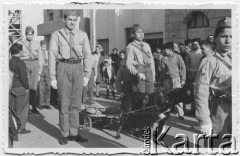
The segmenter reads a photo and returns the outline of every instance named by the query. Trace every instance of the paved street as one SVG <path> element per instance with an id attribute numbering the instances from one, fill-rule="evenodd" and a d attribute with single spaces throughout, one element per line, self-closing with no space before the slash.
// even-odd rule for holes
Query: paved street
<path id="1" fill-rule="evenodd" d="M 93 124 L 93 128 L 89 132 L 84 129 L 80 129 L 80 134 L 90 140 L 86 143 L 78 143 L 70 140 L 68 144 L 63 146 L 58 143 L 58 141 L 60 134 L 59 128 L 58 109 L 53 107 L 51 110 L 44 109 L 39 111 L 42 113 L 39 115 L 30 115 L 26 128 L 27 129 L 32 130 L 30 134 L 23 135 L 19 135 L 19 141 L 14 143 L 14 148 L 77 148 L 85 147 L 90 148 L 113 148 L 141 148 L 143 145 L 143 139 L 129 134 L 125 133 L 121 135 L 121 139 L 114 139 L 116 132 L 114 126 L 109 128 L 103 129 L 97 129 Z M 175 142 L 180 142 L 180 139 L 175 139 L 176 134 L 180 134 L 181 133 L 187 135 L 189 140 L 189 146 L 193 148 L 193 134 L 198 132 L 190 127 L 197 124 L 196 119 L 189 117 L 185 116 L 185 120 L 180 120 L 176 117 L 172 115 L 166 122 L 165 127 L 171 126 L 171 128 L 168 132 L 164 138 L 164 140 L 170 148 Z M 118 100 L 106 100 L 103 96 L 100 98 L 95 98 L 96 101 L 103 105 L 118 105 L 120 104 Z"/>

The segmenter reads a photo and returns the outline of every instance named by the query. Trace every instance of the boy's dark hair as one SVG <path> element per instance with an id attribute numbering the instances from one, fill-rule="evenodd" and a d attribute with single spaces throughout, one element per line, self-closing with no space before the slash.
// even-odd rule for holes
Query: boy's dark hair
<path id="1" fill-rule="evenodd" d="M 172 42 L 168 42 L 163 45 L 163 49 L 169 49 L 173 50 L 174 48 L 174 43 Z"/>
<path id="2" fill-rule="evenodd" d="M 209 38 L 206 39 L 200 42 L 199 46 L 200 44 L 200 46 L 205 45 L 211 48 L 212 50 L 213 48 L 213 42 L 211 42 Z"/>
<path id="3" fill-rule="evenodd" d="M 142 26 L 138 24 L 134 24 L 131 29 L 131 33 L 134 34 L 138 29 L 142 29 L 143 30 Z"/>
<path id="4" fill-rule="evenodd" d="M 190 43 L 192 43 L 192 40 L 190 39 L 186 39 L 184 42 L 185 46 L 189 44 Z"/>
<path id="5" fill-rule="evenodd" d="M 192 40 L 192 44 L 194 42 L 198 42 L 199 45 L 201 41 L 201 39 L 199 38 L 195 38 Z"/>
<path id="6" fill-rule="evenodd" d="M 15 43 L 10 47 L 10 51 L 11 55 L 15 55 L 20 53 L 22 50 L 23 49 L 21 44 L 17 43 Z"/>
<path id="7" fill-rule="evenodd" d="M 118 51 L 118 49 L 117 48 L 113 48 L 112 52 L 113 51 L 116 51 L 114 50 Z"/>
<path id="8" fill-rule="evenodd" d="M 120 57 L 121 53 L 123 53 L 125 55 L 126 54 L 125 51 L 121 51 L 119 54 Z"/>
<path id="9" fill-rule="evenodd" d="M 41 40 L 40 43 L 41 47 L 43 45 L 47 45 L 45 41 L 43 40 Z"/>

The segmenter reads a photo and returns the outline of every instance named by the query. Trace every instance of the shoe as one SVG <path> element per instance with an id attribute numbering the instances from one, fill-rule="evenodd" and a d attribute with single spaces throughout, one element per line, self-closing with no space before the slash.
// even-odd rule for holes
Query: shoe
<path id="1" fill-rule="evenodd" d="M 42 105 L 38 106 L 38 109 L 42 110 L 44 107 L 45 106 Z"/>
<path id="2" fill-rule="evenodd" d="M 117 139 L 121 139 L 121 136 L 120 135 L 116 135 L 115 138 Z"/>
<path id="3" fill-rule="evenodd" d="M 35 108 L 34 108 L 30 111 L 35 114 L 40 114 L 40 112 Z"/>
<path id="4" fill-rule="evenodd" d="M 82 135 L 77 135 L 79 136 L 70 136 L 67 138 L 71 141 L 82 142 L 88 142 L 88 139 L 86 139 L 82 137 L 80 136 Z"/>
<path id="5" fill-rule="evenodd" d="M 181 120 L 184 120 L 184 117 L 179 115 L 178 114 L 178 118 Z"/>
<path id="6" fill-rule="evenodd" d="M 101 97 L 98 95 L 96 95 L 96 97 Z"/>
<path id="7" fill-rule="evenodd" d="M 51 106 L 47 105 L 45 105 L 44 108 L 48 109 L 52 109 Z"/>
<path id="8" fill-rule="evenodd" d="M 21 134 L 27 134 L 31 133 L 31 130 L 21 129 L 23 130 L 18 130 L 18 133 Z"/>
<path id="9" fill-rule="evenodd" d="M 68 142 L 68 137 L 61 137 L 59 141 L 60 144 L 63 145 L 67 144 Z"/>

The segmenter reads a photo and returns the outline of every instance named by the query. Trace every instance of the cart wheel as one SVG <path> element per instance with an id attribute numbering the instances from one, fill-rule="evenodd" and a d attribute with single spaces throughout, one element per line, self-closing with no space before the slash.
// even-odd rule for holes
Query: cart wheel
<path id="1" fill-rule="evenodd" d="M 84 125 L 86 126 L 86 130 L 89 131 L 91 130 L 92 126 L 92 122 L 91 118 L 87 116 L 87 117 L 84 118 Z"/>

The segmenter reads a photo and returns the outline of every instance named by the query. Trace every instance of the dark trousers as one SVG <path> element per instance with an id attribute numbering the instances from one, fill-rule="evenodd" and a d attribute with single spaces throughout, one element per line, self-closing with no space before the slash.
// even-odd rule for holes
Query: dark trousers
<path id="1" fill-rule="evenodd" d="M 21 123 L 21 125 L 19 129 L 21 130 L 25 128 L 26 126 L 27 121 L 28 117 L 29 105 L 29 94 L 27 93 L 19 96 L 15 96 L 14 98 L 15 106 L 16 117 L 17 116 Z"/>
<path id="2" fill-rule="evenodd" d="M 59 119 L 60 129 L 63 137 L 72 136 L 77 136 L 78 134 L 79 122 L 79 114 L 82 102 L 83 79 L 83 67 L 81 63 L 75 64 L 71 64 L 59 62 L 57 68 L 57 84 L 59 100 Z"/>
<path id="3" fill-rule="evenodd" d="M 49 105 L 50 103 L 50 81 L 49 70 L 48 66 L 44 66 L 46 67 L 43 67 L 41 76 L 39 84 L 39 104 L 42 105 L 42 104 Z"/>
<path id="4" fill-rule="evenodd" d="M 27 67 L 28 71 L 30 90 L 29 95 L 30 93 L 29 98 L 30 96 L 29 100 L 29 104 L 32 105 L 33 108 L 36 108 L 38 103 L 37 96 L 37 91 L 38 81 L 39 71 L 39 67 L 38 60 L 33 60 L 35 61 L 24 61 Z"/>
<path id="5" fill-rule="evenodd" d="M 93 96 L 94 84 L 95 83 L 94 80 L 95 73 L 94 75 L 94 70 L 92 70 L 91 75 L 89 80 L 88 85 L 83 87 L 83 103 L 85 103 L 88 95 L 89 97 L 89 102 L 92 103 L 93 101 Z"/>

